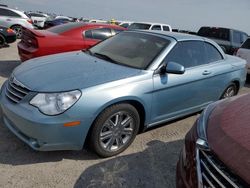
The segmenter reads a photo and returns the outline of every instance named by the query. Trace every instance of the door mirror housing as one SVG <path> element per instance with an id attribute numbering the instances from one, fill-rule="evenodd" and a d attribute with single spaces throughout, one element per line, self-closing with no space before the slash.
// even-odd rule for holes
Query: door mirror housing
<path id="1" fill-rule="evenodd" d="M 165 73 L 180 74 L 184 74 L 185 70 L 184 66 L 181 65 L 175 62 L 168 62 L 165 67 Z"/>
<path id="2" fill-rule="evenodd" d="M 160 68 L 155 71 L 155 74 L 159 74 L 162 75 L 167 73 L 174 74 L 183 74 L 185 73 L 185 69 L 184 66 L 183 66 L 178 63 L 174 62 L 170 62 L 166 63 L 166 62 L 162 64 Z"/>

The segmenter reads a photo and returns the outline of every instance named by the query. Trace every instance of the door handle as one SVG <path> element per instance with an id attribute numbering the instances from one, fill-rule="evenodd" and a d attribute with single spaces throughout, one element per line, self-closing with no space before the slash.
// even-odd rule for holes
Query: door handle
<path id="1" fill-rule="evenodd" d="M 212 74 L 211 73 L 211 72 L 207 70 L 206 70 L 201 74 L 206 75 Z"/>
<path id="2" fill-rule="evenodd" d="M 6 19 L 6 21 L 13 21 L 10 19 Z"/>

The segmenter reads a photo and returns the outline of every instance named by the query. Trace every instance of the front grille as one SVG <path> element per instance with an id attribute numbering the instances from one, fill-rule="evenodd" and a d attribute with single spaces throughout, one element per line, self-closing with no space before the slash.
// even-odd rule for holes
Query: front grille
<path id="1" fill-rule="evenodd" d="M 14 79 L 15 78 L 10 78 L 7 84 L 6 89 L 6 95 L 10 101 L 15 102 L 13 103 L 18 103 L 31 91 L 25 87 L 21 84 L 17 83 L 19 82 Z"/>
<path id="2" fill-rule="evenodd" d="M 242 188 L 249 187 L 249 185 L 241 179 L 241 178 L 234 174 L 219 160 L 217 158 L 214 154 L 209 151 L 206 151 L 198 149 L 197 154 L 198 155 L 197 160 L 197 165 L 200 166 L 196 168 L 201 172 L 198 172 L 198 177 L 200 177 L 203 187 L 208 188 Z"/>

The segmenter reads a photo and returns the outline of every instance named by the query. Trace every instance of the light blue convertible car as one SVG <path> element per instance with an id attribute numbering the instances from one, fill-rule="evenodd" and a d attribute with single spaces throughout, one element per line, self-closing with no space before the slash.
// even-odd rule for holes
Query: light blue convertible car
<path id="1" fill-rule="evenodd" d="M 3 122 L 13 133 L 35 150 L 47 151 L 52 150 L 80 150 L 87 143 L 98 154 L 103 157 L 113 156 L 125 150 L 132 142 L 138 132 L 146 128 L 196 112 L 200 111 L 210 103 L 217 100 L 235 95 L 244 84 L 246 77 L 245 61 L 236 57 L 225 55 L 219 46 L 210 40 L 201 37 L 175 33 L 150 31 L 126 31 L 102 42 L 88 50 L 59 54 L 31 60 L 24 63 L 15 69 L 8 81 L 2 86 L 0 98 L 0 109 Z"/>

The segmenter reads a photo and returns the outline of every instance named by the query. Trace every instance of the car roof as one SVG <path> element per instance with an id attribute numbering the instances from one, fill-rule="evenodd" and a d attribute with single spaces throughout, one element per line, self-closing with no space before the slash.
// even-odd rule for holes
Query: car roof
<path id="1" fill-rule="evenodd" d="M 182 33 L 172 32 L 167 31 L 151 30 L 129 30 L 135 32 L 140 32 L 152 34 L 157 35 L 164 38 L 170 37 L 176 40 L 177 41 L 194 40 L 199 40 L 204 41 L 204 37 Z"/>

